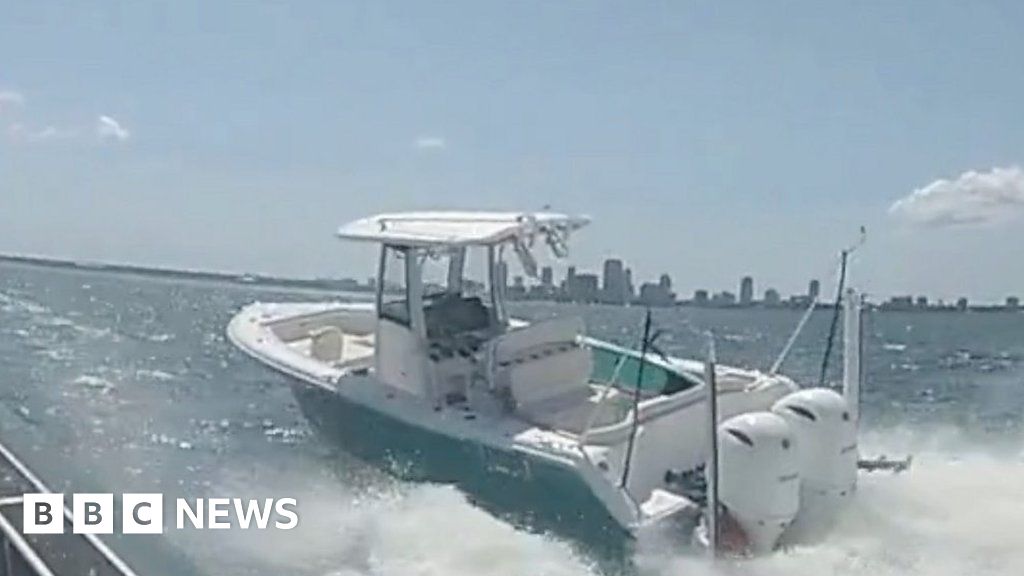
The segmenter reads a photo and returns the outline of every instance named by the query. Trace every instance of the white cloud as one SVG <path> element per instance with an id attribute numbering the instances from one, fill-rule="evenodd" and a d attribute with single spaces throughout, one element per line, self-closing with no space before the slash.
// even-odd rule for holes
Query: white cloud
<path id="1" fill-rule="evenodd" d="M 97 118 L 96 129 L 98 137 L 102 140 L 111 139 L 121 141 L 127 140 L 131 134 L 129 130 L 125 128 L 116 120 L 110 116 L 102 115 Z"/>
<path id="2" fill-rule="evenodd" d="M 426 150 L 440 150 L 446 148 L 446 142 L 444 138 L 432 136 L 421 136 L 416 139 L 414 144 L 417 149 Z"/>
<path id="3" fill-rule="evenodd" d="M 0 110 L 10 107 L 22 106 L 25 102 L 24 96 L 19 92 L 8 90 L 0 90 Z"/>
<path id="4" fill-rule="evenodd" d="M 1004 168 L 996 167 L 986 172 L 968 171 L 953 180 L 938 179 L 892 204 L 888 210 L 891 215 L 913 225 L 932 227 L 943 227 L 985 225 L 1002 222 L 1024 213 L 1024 171 L 1018 165 Z"/>
<path id="5" fill-rule="evenodd" d="M 66 128 L 51 126 L 47 126 L 40 129 L 31 129 L 20 123 L 13 123 L 7 130 L 9 138 L 14 141 L 36 143 L 63 141 L 68 141 L 76 139 L 80 134 L 78 130 L 73 128 Z"/>
<path id="6" fill-rule="evenodd" d="M 27 133 L 26 138 L 31 141 L 43 142 L 48 141 L 52 141 L 71 140 L 76 138 L 79 134 L 78 130 L 73 128 L 63 128 L 52 126 L 46 126 L 43 129 Z"/>
<path id="7" fill-rule="evenodd" d="M 32 126 L 16 121 L 8 125 L 6 132 L 7 139 L 15 143 L 39 143 L 81 141 L 93 134 L 100 141 L 125 141 L 131 137 L 131 132 L 117 120 L 110 116 L 101 115 L 96 118 L 95 128 L 91 131 L 86 127 L 80 126 L 58 126 L 52 125 Z M 20 93 L 10 90 L 0 90 L 0 113 L 5 108 L 11 108 L 25 105 L 26 98 Z"/>

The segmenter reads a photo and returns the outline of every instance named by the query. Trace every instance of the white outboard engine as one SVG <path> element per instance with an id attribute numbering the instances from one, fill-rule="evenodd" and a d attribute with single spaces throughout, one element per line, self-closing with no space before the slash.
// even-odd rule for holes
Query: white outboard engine
<path id="1" fill-rule="evenodd" d="M 780 537 L 797 514 L 799 505 L 799 462 L 793 436 L 789 426 L 783 418 L 769 412 L 754 412 L 731 417 L 718 427 L 719 449 L 719 500 L 731 518 L 743 531 L 750 551 L 756 553 L 769 552 L 775 548 Z"/>
<path id="2" fill-rule="evenodd" d="M 845 399 L 834 390 L 815 388 L 794 392 L 777 401 L 771 411 L 785 419 L 795 437 L 801 481 L 800 513 L 786 538 L 802 539 L 822 533 L 833 525 L 837 516 L 851 498 L 856 487 L 858 453 L 856 424 Z"/>

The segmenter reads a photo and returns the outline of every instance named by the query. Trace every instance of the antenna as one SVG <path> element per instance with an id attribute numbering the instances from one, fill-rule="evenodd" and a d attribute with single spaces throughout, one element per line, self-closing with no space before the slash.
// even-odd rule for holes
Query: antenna
<path id="1" fill-rule="evenodd" d="M 775 376 L 790 352 L 798 337 L 805 327 L 817 306 L 819 300 L 817 296 L 810 301 L 806 310 L 778 356 L 769 369 L 768 376 Z M 836 302 L 838 308 L 843 288 L 847 257 L 866 243 L 866 228 L 862 225 L 859 229 L 859 240 L 841 252 L 841 265 L 840 284 Z M 836 326 L 837 321 L 834 317 L 830 335 L 828 348 L 831 348 L 831 342 Z"/>
<path id="2" fill-rule="evenodd" d="M 838 324 L 845 286 L 847 271 L 847 267 L 849 256 L 866 242 L 866 228 L 862 225 L 860 228 L 860 235 L 857 243 L 841 251 L 840 271 L 836 294 L 830 326 L 820 372 L 818 386 L 824 386 L 828 368 L 830 357 L 834 342 L 836 329 Z"/>
<path id="3" fill-rule="evenodd" d="M 622 477 L 620 483 L 620 488 L 625 489 L 628 483 L 634 447 L 639 426 L 639 405 L 647 353 L 651 343 L 651 310 L 648 306 L 645 312 L 645 316 L 638 370 L 633 398 L 631 428 L 627 446 Z"/>

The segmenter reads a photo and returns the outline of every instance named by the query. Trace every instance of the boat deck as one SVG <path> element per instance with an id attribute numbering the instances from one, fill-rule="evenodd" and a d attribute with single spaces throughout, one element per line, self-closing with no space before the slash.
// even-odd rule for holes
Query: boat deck
<path id="1" fill-rule="evenodd" d="M 73 534 L 69 513 L 64 515 L 64 534 L 23 534 L 23 506 L 22 497 L 26 493 L 51 492 L 42 482 L 4 446 L 0 443 L 0 574 L 7 576 L 76 576 L 80 575 L 99 576 L 135 576 L 135 572 L 100 540 L 94 535 Z"/>
<path id="2" fill-rule="evenodd" d="M 357 335 L 342 333 L 342 344 L 340 353 L 337 359 L 330 362 L 333 367 L 342 367 L 370 361 L 373 357 L 375 338 L 371 335 Z M 288 347 L 302 355 L 311 358 L 312 339 L 307 337 L 287 343 Z"/>

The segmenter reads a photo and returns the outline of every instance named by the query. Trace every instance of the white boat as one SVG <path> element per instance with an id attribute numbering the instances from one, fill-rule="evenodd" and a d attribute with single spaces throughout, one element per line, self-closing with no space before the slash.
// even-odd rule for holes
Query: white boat
<path id="1" fill-rule="evenodd" d="M 800 390 L 792 379 L 775 373 L 713 365 L 719 434 L 711 435 L 704 361 L 641 354 L 585 335 L 581 319 L 567 318 L 531 323 L 508 317 L 504 304 L 505 254 L 514 254 L 529 273 L 535 266 L 532 253 L 535 240 L 543 240 L 557 256 L 563 255 L 569 235 L 588 223 L 588 218 L 549 213 L 421 212 L 373 216 L 339 228 L 338 237 L 380 245 L 376 303 L 254 303 L 241 310 L 227 327 L 230 340 L 255 359 L 292 378 L 297 399 L 312 425 L 359 457 L 384 464 L 406 478 L 453 483 L 485 507 L 585 538 L 630 535 L 663 526 L 692 526 L 702 507 L 686 479 L 700 476 L 710 450 L 717 450 L 716 497 L 751 551 L 769 551 L 804 518 L 828 516 L 851 496 L 857 479 L 856 417 L 843 396 L 825 389 Z M 470 281 L 473 257 L 478 255 L 484 282 Z M 426 277 L 440 267 L 440 280 Z"/>

